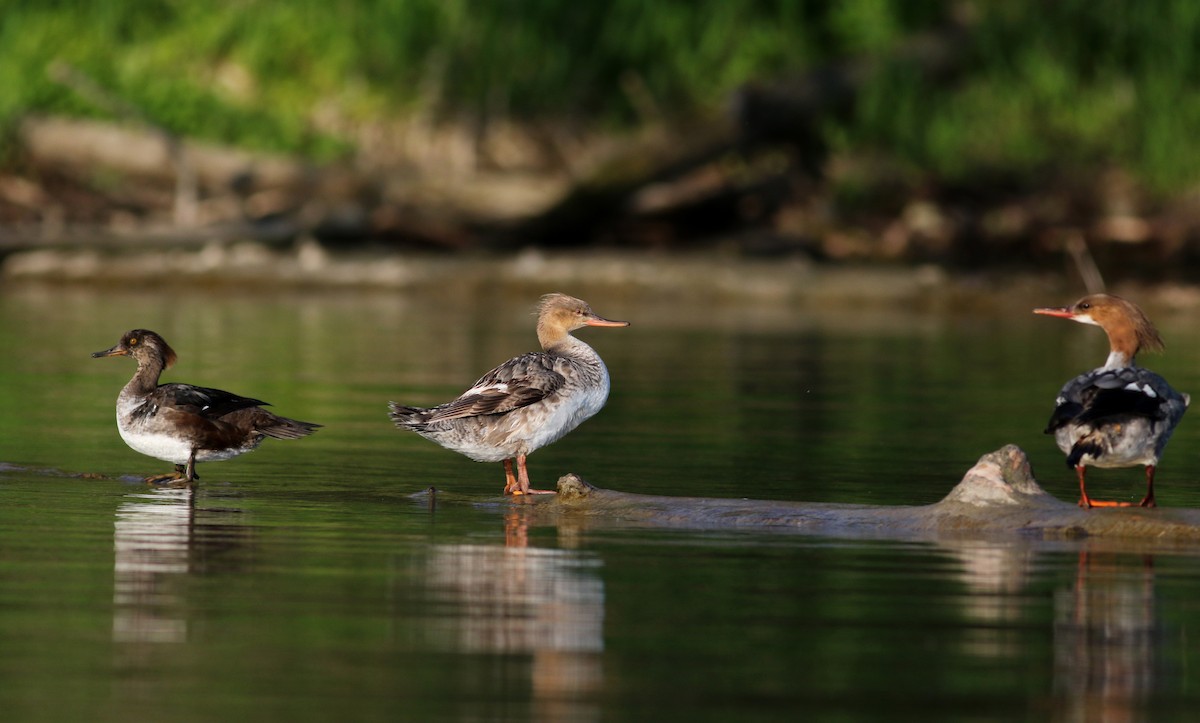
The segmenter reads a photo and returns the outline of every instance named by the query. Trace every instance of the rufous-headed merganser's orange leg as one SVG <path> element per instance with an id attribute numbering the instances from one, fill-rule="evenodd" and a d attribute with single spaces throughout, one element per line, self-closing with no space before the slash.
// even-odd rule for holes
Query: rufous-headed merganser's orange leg
<path id="1" fill-rule="evenodd" d="M 526 463 L 526 455 L 520 453 L 516 458 L 518 473 L 518 490 L 512 494 L 554 494 L 554 491 L 548 490 L 531 489 L 529 479 Z"/>
<path id="2" fill-rule="evenodd" d="M 1129 507 L 1134 505 L 1129 502 L 1102 500 L 1096 500 L 1091 498 L 1087 495 L 1085 483 L 1086 467 L 1083 465 L 1077 465 L 1076 470 L 1080 485 L 1081 497 L 1078 504 L 1082 508 L 1104 507 Z"/>

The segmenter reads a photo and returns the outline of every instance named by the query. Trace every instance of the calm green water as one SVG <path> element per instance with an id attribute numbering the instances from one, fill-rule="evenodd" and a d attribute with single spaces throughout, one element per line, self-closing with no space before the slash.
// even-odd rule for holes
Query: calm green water
<path id="1" fill-rule="evenodd" d="M 898 720 L 1181 720 L 1200 703 L 1195 641 L 1200 632 L 1200 550 L 1028 541 L 835 540 L 774 533 L 711 533 L 532 524 L 523 506 L 500 499 L 502 467 L 471 462 L 390 427 L 385 403 L 443 401 L 499 361 L 534 347 L 530 309 L 539 291 L 432 296 L 389 294 L 260 294 L 24 288 L 0 292 L 0 718 L 7 720 Z M 608 488 L 660 494 L 921 505 L 941 498 L 980 455 L 1013 441 L 1027 450 L 1047 491 L 1073 500 L 1073 479 L 1042 429 L 1059 383 L 1104 358 L 1099 332 L 1005 309 L 969 313 L 727 306 L 562 288 L 589 299 L 600 314 L 633 322 L 629 329 L 581 331 L 608 361 L 615 387 L 606 410 L 568 437 L 530 458 L 534 484 L 547 487 L 568 470 Z M 112 420 L 115 395 L 134 370 L 128 359 L 90 359 L 133 326 L 158 330 L 181 355 L 166 377 L 271 400 L 280 413 L 328 425 L 313 437 L 292 442 L 269 440 L 258 451 L 229 462 L 200 465 L 200 491 L 150 490 L 138 479 L 169 467 L 125 448 Z M 1160 503 L 1200 507 L 1195 475 L 1200 424 L 1186 417 L 1160 469 Z M 1144 360 L 1186 391 L 1200 392 L 1200 334 L 1169 314 L 1158 319 L 1171 353 Z M 1138 499 L 1140 472 L 1097 474 L 1097 492 Z M 431 485 L 441 490 L 433 506 L 421 492 Z"/>

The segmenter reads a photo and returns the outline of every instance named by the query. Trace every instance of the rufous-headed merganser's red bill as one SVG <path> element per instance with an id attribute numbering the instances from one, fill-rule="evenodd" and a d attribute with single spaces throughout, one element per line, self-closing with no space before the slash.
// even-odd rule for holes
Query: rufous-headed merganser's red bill
<path id="1" fill-rule="evenodd" d="M 537 335 L 544 352 L 531 352 L 509 360 L 485 374 L 455 400 L 428 409 L 390 403 L 390 417 L 399 428 L 406 429 L 479 462 L 504 462 L 506 481 L 504 493 L 513 495 L 548 492 L 530 489 L 525 457 L 532 452 L 559 439 L 602 409 L 611 388 L 607 368 L 594 349 L 569 333 L 584 326 L 623 327 L 629 323 L 601 318 L 582 300 L 558 293 L 543 295 L 538 308 Z M 515 459 L 517 472 L 512 472 Z"/>
<path id="2" fill-rule="evenodd" d="M 1058 317 L 1100 326 L 1108 335 L 1110 352 L 1104 365 L 1068 381 L 1058 394 L 1056 405 L 1045 431 L 1054 434 L 1058 446 L 1067 456 L 1067 465 L 1076 470 L 1081 492 L 1080 506 L 1132 506 L 1126 502 L 1100 501 L 1089 498 L 1085 484 L 1086 467 L 1116 468 L 1145 465 L 1147 491 L 1139 506 L 1156 506 L 1153 485 L 1156 465 L 1172 433 L 1190 404 L 1190 397 L 1175 390 L 1159 375 L 1136 366 L 1135 357 L 1140 350 L 1162 350 L 1163 343 L 1156 329 L 1138 307 L 1125 299 L 1109 294 L 1092 294 L 1067 307 L 1034 309 L 1034 313 Z"/>
<path id="3" fill-rule="evenodd" d="M 280 417 L 261 408 L 266 402 L 239 396 L 222 390 L 177 383 L 157 384 L 162 371 L 175 363 L 177 355 L 160 335 L 152 331 L 137 329 L 125 333 L 117 344 L 106 350 L 93 353 L 91 357 L 132 356 L 137 363 L 136 372 L 118 396 L 116 410 L 118 430 L 123 440 L 135 451 L 175 464 L 176 472 L 145 478 L 148 483 L 191 483 L 198 479 L 194 468 L 197 462 L 225 460 L 255 449 L 265 438 L 294 439 L 309 435 L 322 425 Z"/>

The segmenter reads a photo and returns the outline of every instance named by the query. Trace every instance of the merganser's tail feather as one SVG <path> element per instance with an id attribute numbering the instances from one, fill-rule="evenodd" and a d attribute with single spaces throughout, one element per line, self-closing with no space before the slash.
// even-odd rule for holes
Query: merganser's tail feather
<path id="1" fill-rule="evenodd" d="M 260 432 L 271 438 L 280 439 L 298 439 L 309 435 L 324 425 L 282 417 L 268 413 L 265 413 L 270 416 L 254 428 Z"/>
<path id="2" fill-rule="evenodd" d="M 1082 459 L 1085 455 L 1090 455 L 1094 459 L 1099 457 L 1105 451 L 1103 446 L 1097 441 L 1089 437 L 1084 437 L 1074 444 L 1066 459 L 1066 464 L 1069 469 L 1073 469 L 1079 466 Z"/>
<path id="3" fill-rule="evenodd" d="M 427 409 L 401 405 L 395 402 L 389 402 L 389 416 L 397 427 L 414 430 L 425 429 L 431 410 Z"/>
<path id="4" fill-rule="evenodd" d="M 1059 429 L 1070 423 L 1079 415 L 1083 412 L 1084 408 L 1082 404 L 1075 402 L 1065 402 L 1056 406 L 1044 430 L 1044 434 L 1054 434 Z"/>

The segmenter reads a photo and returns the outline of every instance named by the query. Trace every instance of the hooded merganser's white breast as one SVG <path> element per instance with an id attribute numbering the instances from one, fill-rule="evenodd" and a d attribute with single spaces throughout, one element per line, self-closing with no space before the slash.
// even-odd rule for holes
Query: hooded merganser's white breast
<path id="1" fill-rule="evenodd" d="M 225 460 L 255 449 L 265 437 L 292 439 L 310 434 L 321 425 L 280 417 L 261 408 L 263 401 L 239 396 L 222 390 L 178 383 L 158 384 L 161 372 L 175 363 L 176 354 L 161 336 L 151 331 L 139 329 L 125 333 L 115 347 L 92 354 L 94 358 L 113 356 L 132 356 L 137 362 L 137 370 L 118 396 L 116 410 L 118 430 L 123 440 L 136 451 L 177 465 L 175 473 L 150 477 L 147 481 L 194 481 L 196 462 Z"/>
<path id="2" fill-rule="evenodd" d="M 611 385 L 607 368 L 594 349 L 569 333 L 584 326 L 623 327 L 629 322 L 608 320 L 595 314 L 584 301 L 562 294 L 544 295 L 539 306 L 537 332 L 543 351 L 528 353 L 512 359 L 486 373 L 455 400 L 427 409 L 390 403 L 390 415 L 395 424 L 475 460 L 486 462 L 504 461 L 506 472 L 506 493 L 530 493 L 525 456 L 561 438 L 604 407 Z M 512 460 L 517 462 L 517 477 L 513 477 Z"/>
<path id="3" fill-rule="evenodd" d="M 1159 375 L 1136 366 L 1135 360 L 1139 350 L 1162 350 L 1163 343 L 1156 329 L 1138 307 L 1125 299 L 1110 294 L 1092 294 L 1081 299 L 1071 306 L 1035 309 L 1035 313 L 1069 319 L 1078 322 L 1100 326 L 1108 335 L 1110 350 L 1104 365 L 1068 381 L 1059 392 L 1054 409 L 1045 431 L 1054 435 L 1059 448 L 1067 455 L 1067 466 L 1076 469 L 1081 489 L 1081 506 L 1115 506 L 1119 504 L 1089 499 L 1085 487 L 1086 466 L 1114 468 L 1142 465 L 1146 467 L 1147 492 L 1140 505 L 1154 506 L 1153 480 L 1155 468 L 1172 433 L 1190 403 L 1190 397 L 1175 390 Z"/>

